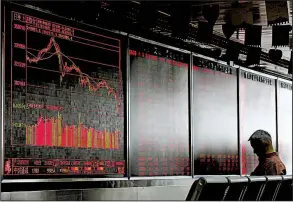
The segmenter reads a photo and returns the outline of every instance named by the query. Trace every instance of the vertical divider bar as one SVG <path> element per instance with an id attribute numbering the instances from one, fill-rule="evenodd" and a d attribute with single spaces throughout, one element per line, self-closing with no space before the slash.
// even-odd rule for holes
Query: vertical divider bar
<path id="1" fill-rule="evenodd" d="M 0 183 L 2 182 L 4 174 L 4 146 L 5 148 L 4 141 L 4 106 L 5 98 L 4 100 L 5 90 L 5 48 L 6 45 L 5 40 L 5 33 L 6 35 L 5 28 L 6 24 L 5 20 L 6 8 L 4 5 L 3 10 L 3 15 L 4 21 L 3 19 L 4 24 L 3 27 L 4 29 L 2 33 L 1 48 L 1 55 L 2 59 L 1 60 L 1 67 L 0 76 L 1 80 L 0 87 L 0 94 L 1 102 L 0 100 L 1 107 L 0 111 L 1 115 L 0 132 L 0 140 L 1 138 L 0 147 L 1 151 L 0 168 Z"/>
<path id="2" fill-rule="evenodd" d="M 4 65 L 4 53 L 3 48 L 2 49 L 2 55 L 1 53 L 2 61 L 0 75 L 1 80 L 0 89 L 0 94 L 1 98 L 0 103 L 1 109 L 1 120 L 0 127 L 1 147 L 0 145 L 1 151 L 1 164 L 0 162 L 1 169 L 0 167 L 1 174 L 0 172 L 1 177 L 1 181 L 2 181 L 4 173 L 4 169 L 3 171 L 4 165 L 4 128 L 3 130 L 4 124 L 4 106 L 3 102 L 4 102 L 3 96 L 4 92 L 3 88 L 4 88 L 3 84 L 4 78 L 4 74 L 3 74 L 5 66 Z M 4 45 L 3 41 L 5 40 L 2 40 L 2 44 L 1 42 L 2 47 L 3 47 Z M 2 33 L 2 39 L 3 39 L 4 39 L 4 33 Z"/>
<path id="3" fill-rule="evenodd" d="M 242 145 L 241 123 L 241 118 L 240 120 L 241 112 L 240 95 L 240 85 L 241 67 L 237 68 L 237 125 L 238 143 L 238 157 L 240 172 L 240 176 L 242 176 Z"/>
<path id="4" fill-rule="evenodd" d="M 189 83 L 189 125 L 190 143 L 190 172 L 193 179 L 194 177 L 194 138 L 193 121 L 193 107 L 192 109 L 193 103 L 193 65 L 193 54 L 194 53 L 190 52 L 190 62 L 188 74 L 189 74 L 188 85 Z"/>
<path id="5" fill-rule="evenodd" d="M 131 160 L 130 137 L 130 98 L 130 64 L 129 47 L 129 43 L 130 39 L 129 35 L 127 35 L 127 39 L 126 56 L 126 117 L 127 115 L 126 123 L 127 121 L 126 128 L 127 133 L 126 131 L 127 143 L 126 141 L 127 147 L 127 176 L 129 180 L 131 176 Z"/>
<path id="6" fill-rule="evenodd" d="M 278 129 L 278 118 L 279 120 L 278 111 L 279 105 L 278 101 L 279 83 L 279 79 L 275 79 L 275 111 L 276 115 L 275 113 L 276 123 L 276 148 L 275 148 L 278 153 L 279 151 L 279 141 L 278 134 L 279 136 Z"/>

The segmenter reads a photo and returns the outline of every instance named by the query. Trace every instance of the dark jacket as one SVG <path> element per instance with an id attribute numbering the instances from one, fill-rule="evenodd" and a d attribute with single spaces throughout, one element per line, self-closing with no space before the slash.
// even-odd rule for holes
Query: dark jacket
<path id="1" fill-rule="evenodd" d="M 274 153 L 267 154 L 264 159 L 259 159 L 259 164 L 254 171 L 254 172 L 251 173 L 251 175 L 259 176 L 266 175 L 286 175 L 286 170 L 285 166 L 281 160 L 276 152 L 272 152 Z"/>

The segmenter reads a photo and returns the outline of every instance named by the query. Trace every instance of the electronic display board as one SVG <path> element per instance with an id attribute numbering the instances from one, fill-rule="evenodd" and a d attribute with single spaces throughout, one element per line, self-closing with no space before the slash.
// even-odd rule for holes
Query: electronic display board
<path id="1" fill-rule="evenodd" d="M 192 101 L 192 119 L 194 139 L 194 175 L 222 175 L 239 174 L 240 170 L 238 159 L 238 142 L 237 99 L 237 70 L 234 68 L 201 58 L 193 56 L 193 61 L 192 76 L 193 74 L 192 83 L 193 98 Z"/>
<path id="2" fill-rule="evenodd" d="M 159 46 L 133 39 L 130 39 L 129 51 L 130 59 L 130 148 L 131 176 L 157 176 L 190 175 L 190 159 L 189 124 L 188 101 L 189 97 L 188 90 L 189 55 Z"/>
<path id="3" fill-rule="evenodd" d="M 6 178 L 17 177 L 47 177 L 70 176 L 123 177 L 125 172 L 124 119 L 124 104 L 123 71 L 121 59 L 121 38 L 113 34 L 97 29 L 89 31 L 88 27 L 47 14 L 24 8 L 6 9 L 6 47 L 5 92 L 5 156 L 4 174 Z"/>
<path id="4" fill-rule="evenodd" d="M 253 150 L 248 140 L 253 133 L 257 130 L 261 129 L 267 131 L 271 135 L 273 143 L 274 148 L 276 149 L 276 119 L 275 84 L 275 80 L 264 76 L 247 71 L 241 69 L 240 76 L 240 82 L 239 86 L 240 98 L 240 128 L 242 148 L 241 147 L 242 153 L 241 159 L 242 161 L 242 174 L 246 174 L 250 175 L 254 170 L 258 164 L 258 160 L 257 156 L 253 152 Z"/>
<path id="5" fill-rule="evenodd" d="M 292 176 L 292 81 L 291 83 L 282 81 L 279 81 L 278 86 L 278 147 L 279 155 L 286 167 L 287 174 L 291 174 Z"/>

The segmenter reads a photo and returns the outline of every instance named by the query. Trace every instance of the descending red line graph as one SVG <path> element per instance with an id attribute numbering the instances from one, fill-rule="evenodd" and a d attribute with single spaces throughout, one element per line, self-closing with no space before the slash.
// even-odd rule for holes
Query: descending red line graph
<path id="1" fill-rule="evenodd" d="M 120 111 L 119 110 L 117 95 L 113 88 L 110 87 L 108 83 L 104 80 L 102 79 L 101 78 L 99 82 L 97 82 L 91 77 L 87 74 L 82 72 L 78 66 L 68 57 L 63 53 L 62 53 L 58 43 L 56 42 L 54 37 L 51 37 L 49 42 L 47 46 L 39 51 L 37 55 L 35 55 L 28 51 L 26 52 L 33 56 L 31 59 L 27 54 L 26 59 L 29 63 L 36 63 L 40 61 L 50 59 L 52 56 L 57 55 L 58 59 L 59 67 L 61 74 L 60 78 L 60 82 L 62 82 L 63 77 L 68 73 L 74 71 L 78 73 L 80 77 L 79 80 L 79 84 L 84 88 L 88 87 L 89 91 L 95 92 L 102 88 L 106 88 L 108 92 L 108 95 L 112 95 L 114 98 L 116 102 L 116 112 Z M 54 53 L 47 57 L 44 56 L 52 49 L 56 49 Z M 64 57 L 65 58 L 71 62 L 71 64 L 66 64 L 68 63 L 64 61 Z"/>

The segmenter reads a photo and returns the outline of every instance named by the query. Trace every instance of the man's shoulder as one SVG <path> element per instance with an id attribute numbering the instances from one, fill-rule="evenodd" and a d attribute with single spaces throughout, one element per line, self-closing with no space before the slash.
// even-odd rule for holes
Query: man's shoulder
<path id="1" fill-rule="evenodd" d="M 272 165 L 283 164 L 283 163 L 279 157 L 280 156 L 272 156 L 274 157 L 266 158 L 266 159 L 264 163 L 267 164 Z"/>
<path id="2" fill-rule="evenodd" d="M 283 163 L 279 156 L 277 155 L 275 156 L 274 156 L 270 158 L 269 159 L 269 160 L 274 162 L 277 163 L 282 163 L 283 165 Z"/>
<path id="3" fill-rule="evenodd" d="M 285 166 L 279 157 L 280 156 L 274 156 L 270 158 L 267 158 L 264 164 L 266 170 L 274 169 L 278 172 L 276 173 L 279 174 L 283 173 L 284 170 L 286 170 Z"/>

